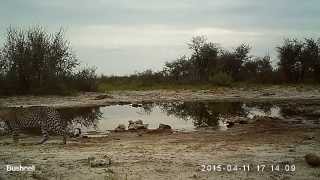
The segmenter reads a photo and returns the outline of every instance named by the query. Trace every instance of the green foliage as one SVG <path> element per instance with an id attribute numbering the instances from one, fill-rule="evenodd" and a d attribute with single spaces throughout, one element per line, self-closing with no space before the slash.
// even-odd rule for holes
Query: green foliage
<path id="1" fill-rule="evenodd" d="M 311 83 L 320 82 L 320 39 L 316 40 L 311 38 L 301 41 L 294 39 L 286 39 L 282 45 L 277 48 L 280 61 L 278 69 L 274 69 L 271 64 L 271 59 L 269 56 L 259 57 L 249 55 L 251 48 L 248 44 L 243 43 L 231 50 L 225 49 L 217 44 L 212 42 L 208 42 L 206 37 L 202 36 L 193 37 L 188 46 L 191 51 L 190 56 L 185 55 L 171 62 L 166 62 L 162 70 L 158 72 L 148 70 L 128 76 L 114 77 L 116 76 L 107 77 L 105 76 L 97 77 L 95 68 L 84 68 L 79 71 L 79 62 L 73 53 L 68 41 L 66 41 L 62 30 L 52 34 L 38 26 L 24 30 L 10 27 L 7 32 L 7 37 L 3 46 L 0 51 L 0 82 L 1 86 L 0 91 L 0 95 L 23 94 L 72 94 L 82 91 L 136 90 L 157 89 L 197 89 L 206 88 L 214 86 L 229 86 L 239 84 L 253 83 L 257 84 L 266 83 Z"/>
<path id="2" fill-rule="evenodd" d="M 171 62 L 167 62 L 165 65 L 164 71 L 169 79 L 177 81 L 189 82 L 202 82 L 204 83 L 209 82 L 209 78 L 212 78 L 212 72 L 216 72 L 223 71 L 228 73 L 233 79 L 238 80 L 239 74 L 241 70 L 243 63 L 249 59 L 250 46 L 244 43 L 240 45 L 232 51 L 226 50 L 222 48 L 218 45 L 211 42 L 207 42 L 206 38 L 202 36 L 197 36 L 192 39 L 191 43 L 188 44 L 189 48 L 192 52 L 190 57 L 183 56 L 175 61 Z"/>
<path id="3" fill-rule="evenodd" d="M 275 71 L 274 73 L 271 65 L 270 58 L 269 56 L 262 57 L 264 58 L 257 57 L 247 61 L 244 63 L 242 68 L 241 69 L 240 77 L 242 81 L 245 80 L 252 82 L 259 83 L 270 83 L 274 82 Z"/>
<path id="4" fill-rule="evenodd" d="M 1 87 L 0 94 L 69 94 L 81 90 L 87 91 L 97 88 L 87 81 L 93 80 L 95 75 L 95 70 L 89 68 L 78 72 L 76 72 L 76 68 L 79 66 L 79 62 L 73 53 L 68 41 L 65 40 L 62 30 L 52 34 L 48 33 L 46 30 L 39 26 L 35 26 L 26 30 L 10 27 L 7 31 L 7 37 L 0 54 L 0 77 Z"/>
<path id="5" fill-rule="evenodd" d="M 214 73 L 211 75 L 209 79 L 211 83 L 216 84 L 214 85 L 225 86 L 229 86 L 231 85 L 233 81 L 232 77 L 228 73 L 220 71 L 221 72 Z"/>
<path id="6" fill-rule="evenodd" d="M 285 41 L 283 45 L 278 49 L 280 59 L 279 68 L 274 69 L 271 64 L 271 60 L 270 56 L 258 57 L 249 55 L 251 48 L 249 45 L 244 43 L 232 50 L 225 49 L 212 42 L 208 42 L 204 36 L 198 36 L 193 38 L 188 45 L 191 52 L 191 56 L 182 56 L 171 62 L 166 62 L 162 70 L 158 72 L 153 72 L 149 70 L 129 76 L 115 77 L 105 77 L 99 80 L 99 91 L 112 90 L 135 90 L 158 89 L 192 89 L 211 88 L 217 86 L 246 86 L 250 84 L 258 85 L 262 84 L 297 83 L 298 81 L 285 80 L 283 75 L 287 73 L 294 79 L 296 72 L 291 66 L 297 62 L 301 62 L 304 74 L 304 82 L 313 84 L 318 79 L 320 83 L 320 71 L 319 48 L 320 40 L 316 41 L 312 39 L 306 39 L 304 43 L 296 40 L 292 41 Z"/>
<path id="7" fill-rule="evenodd" d="M 98 87 L 97 82 L 96 68 L 90 67 L 92 68 L 84 68 L 76 73 L 74 76 L 73 87 L 78 90 L 83 91 L 96 91 Z"/>
<path id="8" fill-rule="evenodd" d="M 296 39 L 285 39 L 283 45 L 277 47 L 278 52 L 280 61 L 279 64 L 280 70 L 282 73 L 282 79 L 287 82 L 291 82 L 295 83 L 300 82 L 310 81 L 310 79 L 315 80 L 320 80 L 320 38 L 317 40 L 311 38 L 307 38 L 303 40 L 305 41 L 300 41 Z"/>

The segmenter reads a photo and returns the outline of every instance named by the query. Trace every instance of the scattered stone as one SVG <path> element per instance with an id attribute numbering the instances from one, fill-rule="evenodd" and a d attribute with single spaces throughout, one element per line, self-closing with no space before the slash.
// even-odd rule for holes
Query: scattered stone
<path id="1" fill-rule="evenodd" d="M 148 124 L 144 124 L 140 125 L 136 125 L 135 129 L 138 129 L 136 130 L 141 129 L 148 129 Z"/>
<path id="2" fill-rule="evenodd" d="M 143 124 L 143 121 L 142 120 L 132 121 L 131 120 L 129 121 L 128 130 L 135 130 L 142 129 L 146 129 L 148 128 L 148 124 Z"/>
<path id="3" fill-rule="evenodd" d="M 99 167 L 106 167 L 110 165 L 110 162 L 104 159 L 97 159 L 99 160 L 94 160 L 90 162 L 90 167 L 96 168 Z"/>
<path id="4" fill-rule="evenodd" d="M 162 124 L 163 123 L 159 124 L 159 128 L 157 129 L 172 129 L 172 127 L 170 125 Z"/>
<path id="5" fill-rule="evenodd" d="M 314 136 L 308 135 L 303 138 L 306 140 L 311 140 L 315 138 Z"/>
<path id="6" fill-rule="evenodd" d="M 227 128 L 230 128 L 234 126 L 236 124 L 233 122 L 227 122 L 227 126 L 226 124 Z"/>
<path id="7" fill-rule="evenodd" d="M 116 127 L 118 128 L 115 128 L 115 132 L 122 132 L 126 130 L 126 126 L 124 124 L 120 124 Z"/>
<path id="8" fill-rule="evenodd" d="M 142 120 L 139 120 L 135 121 L 129 121 L 129 125 L 130 123 L 133 124 L 137 124 L 142 125 L 143 123 L 143 121 Z"/>
<path id="9" fill-rule="evenodd" d="M 103 95 L 99 95 L 94 98 L 94 100 L 100 100 L 108 98 L 114 98 L 112 96 L 105 94 Z"/>
<path id="10" fill-rule="evenodd" d="M 32 173 L 31 177 L 35 179 L 44 180 L 48 179 L 47 178 L 41 171 L 36 171 L 32 172 Z"/>
<path id="11" fill-rule="evenodd" d="M 130 106 L 135 107 L 142 107 L 142 104 L 133 104 Z"/>
<path id="12" fill-rule="evenodd" d="M 267 92 L 268 93 L 263 93 L 262 96 L 271 96 L 275 95 L 275 93 L 271 93 Z"/>
<path id="13" fill-rule="evenodd" d="M 244 117 L 233 116 L 229 117 L 223 118 L 223 120 L 227 127 L 231 127 L 237 124 L 247 124 L 249 123 L 249 119 Z"/>
<path id="14" fill-rule="evenodd" d="M 97 159 L 94 157 L 92 157 L 92 156 L 88 158 L 88 162 L 90 166 L 91 167 L 95 168 L 102 167 L 106 167 L 110 166 L 112 162 L 111 161 L 111 157 L 110 157 L 107 155 L 106 155 L 102 158 L 104 159 Z"/>
<path id="15" fill-rule="evenodd" d="M 62 162 L 58 164 L 60 165 L 58 166 L 62 167 L 66 167 L 68 165 L 64 162 Z"/>
<path id="16" fill-rule="evenodd" d="M 318 155 L 311 153 L 309 155 L 308 153 L 305 157 L 306 162 L 310 165 L 314 167 L 316 167 L 320 166 L 320 157 Z"/>

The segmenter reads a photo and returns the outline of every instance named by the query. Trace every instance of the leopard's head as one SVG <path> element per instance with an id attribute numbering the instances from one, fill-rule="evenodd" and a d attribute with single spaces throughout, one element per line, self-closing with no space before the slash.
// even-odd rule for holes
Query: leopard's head
<path id="1" fill-rule="evenodd" d="M 73 137 L 80 137 L 82 132 L 80 128 L 76 127 L 67 127 L 66 133 L 67 131 L 67 136 L 72 138 Z"/>
<path id="2" fill-rule="evenodd" d="M 8 108 L 1 108 L 0 111 L 0 135 L 6 134 L 6 133 L 8 129 L 8 127 L 6 121 L 12 118 L 12 116 L 10 114 L 13 112 Z"/>

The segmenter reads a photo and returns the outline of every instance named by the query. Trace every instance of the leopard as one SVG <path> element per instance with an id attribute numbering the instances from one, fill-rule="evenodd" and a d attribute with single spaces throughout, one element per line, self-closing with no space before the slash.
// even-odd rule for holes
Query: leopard
<path id="1" fill-rule="evenodd" d="M 68 133 L 69 135 L 67 124 L 67 122 L 62 119 L 60 114 L 57 109 L 53 107 L 45 106 L 33 106 L 25 107 L 19 106 L 21 107 L 9 107 L 0 109 L 0 118 L 4 123 L 6 128 L 13 137 L 14 142 L 19 142 L 19 132 L 23 130 L 34 128 L 39 129 L 41 132 L 43 137 L 41 141 L 36 144 L 42 144 L 46 142 L 49 138 L 49 134 L 54 133 L 63 137 L 62 144 L 66 144 Z"/>

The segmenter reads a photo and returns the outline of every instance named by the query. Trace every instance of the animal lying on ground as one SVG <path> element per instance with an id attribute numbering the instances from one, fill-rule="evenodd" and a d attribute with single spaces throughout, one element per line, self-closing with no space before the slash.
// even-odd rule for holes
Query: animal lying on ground
<path id="1" fill-rule="evenodd" d="M 62 119 L 59 112 L 53 107 L 41 106 L 34 106 L 30 107 L 24 107 L 4 108 L 0 109 L 0 120 L 4 121 L 7 129 L 13 136 L 14 141 L 17 142 L 18 140 L 19 131 L 28 129 L 33 128 L 39 128 L 44 138 L 37 144 L 41 144 L 45 142 L 49 139 L 49 133 L 54 133 L 63 136 L 63 144 L 66 144 L 66 139 L 68 134 L 67 123 L 64 121 Z"/>

